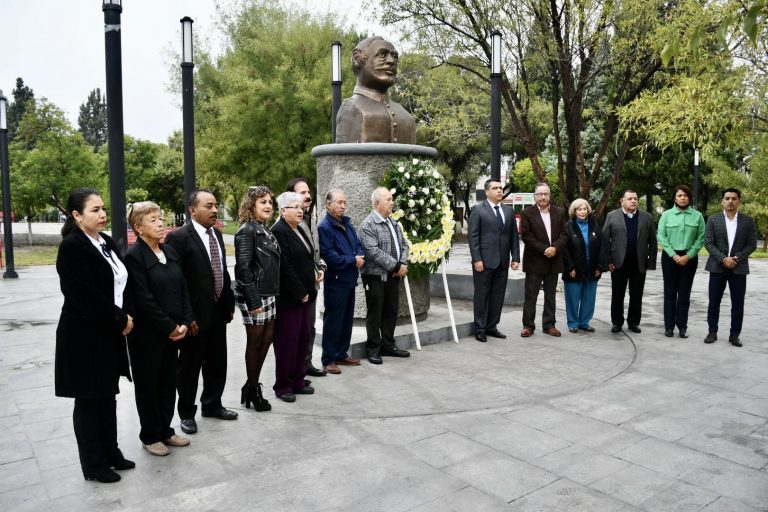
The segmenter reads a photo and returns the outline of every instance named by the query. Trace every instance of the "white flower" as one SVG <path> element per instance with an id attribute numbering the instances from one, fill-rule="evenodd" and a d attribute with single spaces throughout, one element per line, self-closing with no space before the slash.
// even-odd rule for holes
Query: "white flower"
<path id="1" fill-rule="evenodd" d="M 409 220 L 413 221 L 417 219 L 416 218 L 415 214 L 410 214 L 409 216 Z"/>
<path id="2" fill-rule="evenodd" d="M 432 209 L 431 208 L 427 208 L 426 210 L 426 214 L 430 215 L 429 214 L 433 213 Z"/>
<path id="3" fill-rule="evenodd" d="M 422 189 L 422 193 L 425 195 L 429 195 L 429 189 L 427 187 L 423 187 Z"/>
<path id="4" fill-rule="evenodd" d="M 412 236 L 416 237 L 417 236 L 417 232 L 414 230 L 412 230 Z"/>
<path id="5" fill-rule="evenodd" d="M 427 223 L 426 228 L 428 231 L 432 229 L 432 227 L 429 223 L 428 225 Z"/>
<path id="6" fill-rule="evenodd" d="M 390 192 L 393 196 L 394 195 L 397 193 L 397 189 L 396 188 L 392 188 L 391 190 L 390 188 Z"/>
<path id="7" fill-rule="evenodd" d="M 404 177 L 407 179 L 410 179 L 410 173 L 405 173 Z"/>
<path id="8" fill-rule="evenodd" d="M 436 204 L 436 200 L 434 198 L 430 198 L 429 203 L 430 205 L 434 205 Z"/>
<path id="9" fill-rule="evenodd" d="M 424 174 L 423 170 L 419 170 L 417 174 L 419 175 L 417 176 L 423 176 Z"/>
<path id="10" fill-rule="evenodd" d="M 406 170 L 405 169 L 403 166 L 399 166 L 398 169 L 399 172 L 402 173 Z"/>
<path id="11" fill-rule="evenodd" d="M 412 199 L 411 198 L 408 202 L 408 206 L 409 208 L 413 208 L 415 205 L 415 201 Z"/>
<path id="12" fill-rule="evenodd" d="M 436 180 L 437 179 L 441 176 L 440 175 L 437 171 L 433 171 L 433 176 Z"/>
<path id="13" fill-rule="evenodd" d="M 424 199 L 419 199 L 419 204 L 423 206 L 424 204 Z"/>
<path id="14" fill-rule="evenodd" d="M 415 185 L 411 185 L 409 189 L 409 192 L 414 193 L 416 192 L 416 188 Z"/>
<path id="15" fill-rule="evenodd" d="M 419 160 L 417 159 L 413 159 L 413 165 L 417 165 L 419 162 Z"/>

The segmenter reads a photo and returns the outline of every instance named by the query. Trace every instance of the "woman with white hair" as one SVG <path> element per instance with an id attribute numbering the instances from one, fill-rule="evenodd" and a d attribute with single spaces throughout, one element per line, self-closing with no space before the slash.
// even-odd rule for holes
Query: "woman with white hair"
<path id="1" fill-rule="evenodd" d="M 277 397 L 286 402 L 294 402 L 297 394 L 314 394 L 314 388 L 304 381 L 306 370 L 306 350 L 311 334 L 312 325 L 311 304 L 317 296 L 314 256 L 311 243 L 302 230 L 297 228 L 304 215 L 302 197 L 294 192 L 284 192 L 277 197 L 280 220 L 273 226 L 271 231 L 277 240 L 281 254 L 280 260 L 279 291 L 277 298 L 277 312 L 273 347 L 276 361 L 276 380 L 273 388 Z"/>
<path id="2" fill-rule="evenodd" d="M 597 285 L 602 273 L 607 269 L 607 245 L 604 241 L 601 230 L 591 215 L 592 209 L 585 199 L 579 198 L 572 202 L 569 209 L 570 220 L 566 225 L 568 240 L 563 256 L 564 266 L 563 279 L 565 286 L 565 298 L 568 329 L 572 333 L 576 333 L 579 329 L 589 332 L 596 331 L 590 324 L 594 313 Z"/>

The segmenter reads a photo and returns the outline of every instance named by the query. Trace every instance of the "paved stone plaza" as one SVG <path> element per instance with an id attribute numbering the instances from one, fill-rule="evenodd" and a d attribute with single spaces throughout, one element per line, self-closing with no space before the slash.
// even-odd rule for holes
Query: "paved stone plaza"
<path id="1" fill-rule="evenodd" d="M 274 411 L 260 414 L 239 406 L 239 390 L 244 380 L 244 330 L 238 319 L 229 326 L 229 372 L 225 403 L 241 415 L 234 423 L 198 417 L 199 429 L 188 448 L 173 448 L 170 457 L 153 457 L 141 448 L 132 385 L 124 380 L 118 400 L 119 441 L 126 457 L 136 461 L 137 469 L 123 472 L 123 481 L 109 485 L 83 481 L 72 426 L 72 400 L 53 396 L 54 333 L 62 300 L 54 267 L 21 268 L 20 279 L 0 281 L 0 510 L 173 511 L 177 510 L 354 511 L 687 511 L 728 512 L 768 510 L 768 344 L 762 323 L 768 301 L 768 261 L 751 262 L 742 350 L 732 347 L 722 338 L 712 346 L 704 345 L 707 277 L 701 260 L 694 286 L 689 340 L 663 337 L 661 270 L 648 274 L 642 335 L 610 334 L 610 280 L 600 282 L 594 335 L 567 333 L 561 292 L 558 296 L 560 340 L 537 332 L 531 339 L 519 338 L 521 308 L 506 307 L 500 327 L 510 337 L 481 344 L 470 338 L 428 346 L 408 359 L 385 359 L 383 366 L 344 367 L 342 375 L 313 379 L 318 392 L 289 405 L 274 398 L 271 388 L 274 367 L 271 355 L 262 378 Z M 729 317 L 724 306 L 720 333 L 728 334 Z M 457 303 L 455 308 L 470 309 L 469 303 Z M 450 265 L 463 264 L 456 255 Z"/>

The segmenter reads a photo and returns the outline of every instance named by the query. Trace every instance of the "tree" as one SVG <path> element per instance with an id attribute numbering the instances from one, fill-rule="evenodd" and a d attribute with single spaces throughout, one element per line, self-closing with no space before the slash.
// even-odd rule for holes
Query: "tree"
<path id="1" fill-rule="evenodd" d="M 198 59 L 196 70 L 197 167 L 200 183 L 213 189 L 223 201 L 236 203 L 248 185 L 267 184 L 279 191 L 292 176 L 302 175 L 315 182 L 315 161 L 310 153 L 311 147 L 331 141 L 331 107 L 329 82 L 330 42 L 339 39 L 347 49 L 357 43 L 357 36 L 338 25 L 333 16 L 315 17 L 304 11 L 289 9 L 265 0 L 250 0 L 231 11 L 222 13 L 220 23 L 227 47 L 222 56 L 214 62 L 204 51 Z M 344 62 L 344 76 L 352 76 L 350 63 Z M 353 80 L 345 80 L 345 90 L 350 94 Z"/>
<path id="2" fill-rule="evenodd" d="M 16 80 L 16 86 L 12 93 L 13 99 L 12 103 L 8 106 L 7 120 L 9 143 L 15 139 L 21 119 L 22 119 L 27 108 L 28 102 L 34 99 L 34 94 L 32 89 L 25 85 L 22 78 L 18 77 Z"/>
<path id="3" fill-rule="evenodd" d="M 89 93 L 86 102 L 80 105 L 80 112 L 78 118 L 78 129 L 87 143 L 91 145 L 97 153 L 107 140 L 107 114 L 106 97 L 102 95 L 100 89 L 96 88 Z"/>

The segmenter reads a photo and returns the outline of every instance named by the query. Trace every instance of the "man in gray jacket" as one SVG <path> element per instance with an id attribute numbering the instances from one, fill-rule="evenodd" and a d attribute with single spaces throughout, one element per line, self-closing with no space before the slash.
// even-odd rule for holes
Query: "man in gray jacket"
<path id="1" fill-rule="evenodd" d="M 644 289 L 646 270 L 655 270 L 658 249 L 655 225 L 651 214 L 638 210 L 638 195 L 634 190 L 626 189 L 620 199 L 621 207 L 608 213 L 603 230 L 603 234 L 608 245 L 609 256 L 608 260 L 612 286 L 611 311 L 612 333 L 620 333 L 624 322 L 624 298 L 629 285 L 629 305 L 626 319 L 630 332 L 641 333 L 640 323 L 642 311 L 642 298 Z"/>
<path id="2" fill-rule="evenodd" d="M 742 346 L 739 336 L 742 328 L 747 275 L 749 271 L 748 258 L 757 247 L 757 236 L 755 223 L 751 217 L 739 212 L 741 192 L 737 189 L 730 188 L 723 190 L 722 197 L 723 213 L 714 214 L 708 218 L 705 233 L 705 246 L 709 254 L 705 269 L 710 272 L 709 283 L 709 303 L 707 317 L 709 332 L 704 341 L 709 344 L 717 340 L 720 304 L 727 284 L 731 294 L 731 322 L 729 342 L 736 347 Z"/>
<path id="3" fill-rule="evenodd" d="M 373 210 L 362 223 L 359 232 L 359 239 L 365 253 L 365 263 L 361 270 L 367 306 L 366 328 L 367 334 L 366 349 L 368 361 L 373 364 L 382 364 L 381 356 L 410 357 L 409 351 L 399 349 L 395 344 L 394 335 L 398 312 L 400 279 L 407 274 L 408 244 L 397 221 L 391 218 L 393 203 L 392 193 L 384 187 L 374 189 L 371 198 Z"/>

